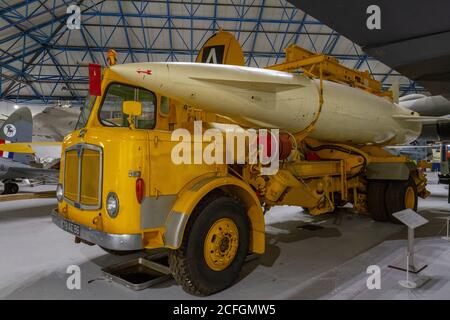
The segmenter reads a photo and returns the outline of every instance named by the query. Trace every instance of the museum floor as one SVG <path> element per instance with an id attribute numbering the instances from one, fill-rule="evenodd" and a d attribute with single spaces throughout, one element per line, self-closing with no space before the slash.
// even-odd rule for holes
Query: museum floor
<path id="1" fill-rule="evenodd" d="M 450 299 L 450 243 L 440 238 L 445 232 L 444 221 L 435 218 L 450 213 L 446 186 L 431 184 L 428 189 L 433 193 L 428 199 L 419 201 L 419 212 L 431 222 L 417 230 L 416 256 L 423 259 L 429 266 L 414 278 L 420 286 L 414 290 L 404 289 L 398 285 L 398 281 L 405 278 L 405 273 L 388 267 L 405 253 L 406 231 L 404 226 L 374 222 L 368 216 L 352 214 L 348 209 L 342 209 L 336 214 L 323 216 L 314 220 L 302 213 L 302 209 L 297 207 L 276 207 L 266 215 L 267 250 L 265 255 L 246 264 L 240 280 L 231 288 L 208 298 L 213 299 Z M 4 202 L 0 206 L 0 299 L 189 299 L 196 298 L 187 294 L 172 280 L 142 291 L 136 292 L 108 280 L 103 276 L 101 268 L 131 258 L 113 256 L 105 253 L 102 249 L 73 243 L 73 238 L 52 224 L 49 215 L 56 202 L 53 198 Z M 66 286 L 66 267 L 76 264 L 81 268 L 81 290 L 68 290 Z M 369 290 L 366 285 L 367 274 L 366 270 L 369 265 L 378 265 L 381 269 L 381 290 Z"/>

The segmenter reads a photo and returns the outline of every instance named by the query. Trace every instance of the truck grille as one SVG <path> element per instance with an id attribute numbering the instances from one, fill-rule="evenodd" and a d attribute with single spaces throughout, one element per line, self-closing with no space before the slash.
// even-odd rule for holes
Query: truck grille
<path id="1" fill-rule="evenodd" d="M 63 182 L 64 188 L 64 197 L 67 202 L 78 208 L 89 210 L 99 209 L 101 205 L 102 163 L 103 153 L 101 147 L 89 144 L 77 144 L 66 149 L 65 156 L 64 178 Z"/>

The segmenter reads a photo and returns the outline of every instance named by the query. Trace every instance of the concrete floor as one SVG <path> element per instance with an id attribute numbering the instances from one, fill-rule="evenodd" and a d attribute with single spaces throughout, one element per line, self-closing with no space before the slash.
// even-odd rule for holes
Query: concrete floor
<path id="1" fill-rule="evenodd" d="M 397 283 L 406 273 L 386 267 L 404 254 L 406 233 L 404 226 L 374 222 L 368 216 L 352 214 L 350 209 L 342 209 L 336 214 L 330 214 L 314 219 L 306 215 L 297 207 L 276 207 L 266 215 L 267 250 L 263 256 L 246 264 L 239 281 L 232 287 L 208 299 L 400 299 L 442 298 L 450 299 L 450 250 L 449 243 L 439 238 L 444 232 L 443 221 L 432 218 L 443 215 L 442 211 L 450 211 L 450 206 L 447 202 L 447 189 L 442 185 L 429 185 L 433 196 L 419 202 L 419 211 L 431 222 L 417 230 L 418 244 L 418 255 L 427 260 L 429 266 L 420 275 L 421 287 L 412 291 L 400 288 Z M 74 243 L 71 236 L 52 225 L 49 214 L 56 204 L 56 199 L 38 199 L 4 202 L 0 205 L 0 299 L 191 299 L 196 298 L 187 294 L 172 280 L 142 291 L 136 292 L 105 279 L 100 268 L 131 258 L 113 256 L 105 253 L 102 249 Z M 381 290 L 368 290 L 366 286 L 366 268 L 374 263 L 381 267 Z M 78 265 L 81 269 L 81 290 L 68 290 L 66 284 L 68 265 Z"/>

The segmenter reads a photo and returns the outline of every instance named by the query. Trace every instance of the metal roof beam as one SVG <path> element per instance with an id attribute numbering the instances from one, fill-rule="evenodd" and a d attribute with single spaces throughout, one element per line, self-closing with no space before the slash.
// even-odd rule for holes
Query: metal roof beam
<path id="1" fill-rule="evenodd" d="M 256 43 L 258 34 L 259 34 L 259 30 L 261 26 L 261 24 L 264 8 L 265 0 L 262 0 L 260 10 L 259 8 L 258 18 L 256 22 L 254 37 L 252 43 L 250 53 L 246 63 L 248 65 L 250 65 L 251 60 L 253 59 L 257 65 L 258 65 L 256 61 L 253 57 L 253 55 L 255 48 Z"/>
<path id="2" fill-rule="evenodd" d="M 124 14 L 125 17 L 137 18 L 141 17 L 151 19 L 168 19 L 169 17 L 173 20 L 192 20 L 214 21 L 214 16 L 201 16 L 177 15 L 159 14 L 141 13 L 143 14 L 126 12 Z M 288 24 L 290 19 L 263 19 L 259 20 L 258 18 L 242 18 L 244 22 L 264 23 L 265 24 L 269 23 L 280 24 Z M 85 12 L 82 16 L 94 16 L 115 17 L 119 17 L 122 15 L 118 12 Z M 241 21 L 239 17 L 227 17 L 217 16 L 216 21 L 237 22 Z M 323 25 L 322 23 L 316 20 L 306 20 L 302 23 L 306 24 L 317 25 Z M 289 23 L 296 25 L 302 24 L 300 21 L 292 21 Z"/>
<path id="3" fill-rule="evenodd" d="M 171 61 L 174 61 L 173 47 L 172 30 L 173 29 L 172 22 L 172 18 L 170 8 L 170 4 L 167 0 L 166 2 L 167 19 L 167 23 L 169 28 L 168 32 L 169 34 L 169 39 L 170 53 L 169 58 L 170 56 Z"/>
<path id="4" fill-rule="evenodd" d="M 128 24 L 124 15 L 124 12 L 122 8 L 122 4 L 120 0 L 116 3 L 118 3 L 118 5 L 121 17 L 120 18 L 119 23 L 121 22 L 124 29 L 125 37 L 129 48 L 131 49 L 132 46 L 131 45 L 130 38 L 128 32 L 128 28 L 126 28 L 126 24 Z M 130 49 L 128 52 L 129 57 L 130 55 L 131 57 L 132 62 L 136 62 L 132 51 Z"/>
<path id="5" fill-rule="evenodd" d="M 4 16 L 5 14 L 18 9 L 24 6 L 27 6 L 39 1 L 40 0 L 27 0 L 11 5 L 7 6 L 7 7 L 0 9 L 0 16 Z"/>

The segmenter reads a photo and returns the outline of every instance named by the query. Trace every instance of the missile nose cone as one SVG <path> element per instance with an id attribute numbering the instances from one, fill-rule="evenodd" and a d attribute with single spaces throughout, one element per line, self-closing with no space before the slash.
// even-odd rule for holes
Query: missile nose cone
<path id="1" fill-rule="evenodd" d="M 135 63 L 131 64 L 115 65 L 109 68 L 113 71 L 120 74 L 121 75 L 125 76 L 133 74 L 134 75 L 152 75 L 154 71 L 152 71 L 154 67 L 149 63 Z"/>
<path id="2" fill-rule="evenodd" d="M 131 64 L 115 65 L 109 68 L 115 73 L 116 73 L 127 80 L 133 82 L 137 85 L 146 87 L 151 90 L 154 90 L 155 86 L 160 86 L 161 82 L 165 82 L 168 78 L 168 68 L 163 66 L 166 64 L 160 63 L 133 63 Z"/>

